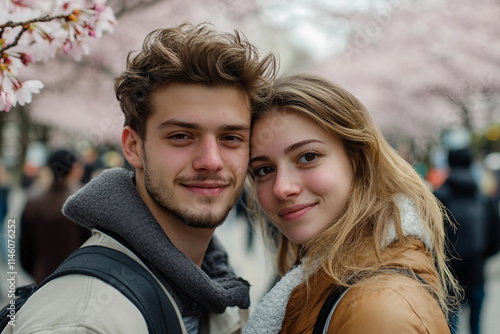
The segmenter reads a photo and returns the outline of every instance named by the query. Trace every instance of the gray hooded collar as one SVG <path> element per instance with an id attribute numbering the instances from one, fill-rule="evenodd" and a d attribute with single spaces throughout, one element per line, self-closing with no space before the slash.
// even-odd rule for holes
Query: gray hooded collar
<path id="1" fill-rule="evenodd" d="M 122 168 L 113 168 L 104 171 L 67 200 L 63 207 L 63 212 L 65 216 L 79 224 L 88 228 L 102 228 L 117 234 L 132 246 L 139 255 L 148 263 L 153 266 L 153 271 L 159 274 L 161 280 L 174 295 L 182 312 L 189 314 L 198 313 L 200 306 L 216 313 L 223 313 L 226 307 L 237 306 L 241 308 L 249 308 L 249 283 L 235 275 L 227 262 L 227 255 L 223 247 L 214 236 L 211 240 L 201 268 L 196 265 L 192 261 L 173 245 L 153 216 L 137 192 L 132 173 Z"/>

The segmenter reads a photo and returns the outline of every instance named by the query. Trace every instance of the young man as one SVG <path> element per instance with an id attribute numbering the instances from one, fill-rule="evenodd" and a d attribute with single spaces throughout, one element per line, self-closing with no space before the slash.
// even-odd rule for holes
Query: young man
<path id="1" fill-rule="evenodd" d="M 246 321 L 245 312 L 249 305 L 248 283 L 235 276 L 228 264 L 225 251 L 213 236 L 215 228 L 223 222 L 239 196 L 243 186 L 248 164 L 251 109 L 260 89 L 275 76 L 276 60 L 271 54 L 260 60 L 257 49 L 238 34 L 216 33 L 208 27 L 184 24 L 179 27 L 154 31 L 146 39 L 140 52 L 129 54 L 126 71 L 116 80 L 115 90 L 125 116 L 125 125 L 122 135 L 123 154 L 134 169 L 134 174 L 120 168 L 105 171 L 67 201 L 63 210 L 66 216 L 80 224 L 93 229 L 93 235 L 84 245 L 102 245 L 120 250 L 146 265 L 172 297 L 181 315 L 186 333 L 237 333 Z M 14 331 L 34 333 L 147 333 L 147 326 L 139 310 L 117 290 L 94 278 L 76 275 L 54 279 L 31 297 L 18 314 Z M 135 254 L 123 246 L 118 240 L 129 246 Z"/>

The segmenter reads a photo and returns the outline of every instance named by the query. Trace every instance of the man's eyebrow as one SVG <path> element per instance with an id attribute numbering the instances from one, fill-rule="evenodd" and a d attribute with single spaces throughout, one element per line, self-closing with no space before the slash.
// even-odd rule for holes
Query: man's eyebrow
<path id="1" fill-rule="evenodd" d="M 224 124 L 219 127 L 219 130 L 226 131 L 250 131 L 250 126 L 247 124 Z"/>
<path id="2" fill-rule="evenodd" d="M 309 139 L 307 140 L 301 141 L 293 144 L 284 149 L 284 154 L 288 154 L 290 152 L 308 144 L 313 143 L 319 143 L 323 144 L 325 143 L 317 139 Z M 268 156 L 262 155 L 250 159 L 249 164 L 256 161 L 269 161 L 270 159 Z"/>
<path id="3" fill-rule="evenodd" d="M 189 122 L 175 119 L 170 119 L 160 124 L 158 128 L 177 127 L 186 128 L 188 129 L 199 130 L 203 128 L 197 123 Z M 239 124 L 221 124 L 218 128 L 219 131 L 250 131 L 250 125 L 245 123 Z"/>
<path id="4" fill-rule="evenodd" d="M 198 124 L 184 121 L 174 119 L 170 119 L 161 123 L 158 127 L 159 128 L 178 127 L 186 128 L 191 129 L 200 129 L 200 127 Z"/>

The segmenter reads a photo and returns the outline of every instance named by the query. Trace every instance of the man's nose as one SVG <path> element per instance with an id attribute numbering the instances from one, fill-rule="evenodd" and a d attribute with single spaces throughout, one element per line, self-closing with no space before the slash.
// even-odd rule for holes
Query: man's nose
<path id="1" fill-rule="evenodd" d="M 203 170 L 211 172 L 215 172 L 220 170 L 224 168 L 224 163 L 221 155 L 220 148 L 216 139 L 214 138 L 206 138 L 201 141 L 198 153 L 195 158 L 193 162 L 193 168 L 196 170 Z"/>

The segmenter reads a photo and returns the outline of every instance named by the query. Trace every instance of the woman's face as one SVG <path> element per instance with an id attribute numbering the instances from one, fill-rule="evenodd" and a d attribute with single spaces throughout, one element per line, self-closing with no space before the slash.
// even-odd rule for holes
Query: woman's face
<path id="1" fill-rule="evenodd" d="M 302 244 L 317 236 L 337 220 L 349 196 L 353 177 L 352 167 L 341 142 L 330 134 L 309 117 L 298 113 L 276 112 L 256 121 L 251 134 L 251 147 L 250 168 L 254 175 L 258 201 L 275 226 L 294 244 Z"/>

